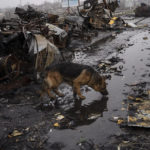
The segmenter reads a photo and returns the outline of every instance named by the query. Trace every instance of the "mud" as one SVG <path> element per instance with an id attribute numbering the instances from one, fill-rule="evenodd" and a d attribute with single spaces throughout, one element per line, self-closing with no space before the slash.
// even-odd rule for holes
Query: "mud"
<path id="1" fill-rule="evenodd" d="M 149 140 L 150 130 L 146 129 L 129 128 L 128 126 L 121 127 L 111 119 L 114 117 L 126 118 L 127 113 L 122 104 L 127 98 L 130 88 L 127 84 L 130 84 L 142 82 L 149 82 L 150 72 L 149 66 L 150 54 L 150 41 L 149 28 L 145 28 L 138 30 L 127 30 L 117 35 L 114 39 L 110 39 L 102 43 L 97 43 L 91 47 L 91 50 L 87 51 L 82 51 L 82 49 L 74 52 L 73 59 L 72 61 L 78 63 L 87 64 L 93 67 L 102 74 L 111 76 L 111 79 L 107 80 L 107 88 L 109 93 L 108 96 L 103 97 L 101 94 L 86 86 L 81 89 L 86 98 L 84 101 L 75 101 L 73 98 L 72 88 L 65 84 L 61 85 L 60 90 L 65 94 L 65 98 L 59 98 L 52 104 L 47 96 L 40 100 L 37 92 L 40 88 L 40 84 L 36 84 L 32 82 L 27 86 L 23 87 L 8 94 L 2 94 L 0 101 L 0 150 L 18 150 L 22 149 L 26 150 L 30 149 L 57 150 L 79 150 L 77 149 L 86 150 L 118 149 L 118 145 L 120 149 L 137 149 L 142 148 L 146 150 L 149 146 Z M 99 64 L 102 62 L 110 62 L 111 64 L 106 71 L 99 69 Z M 15 129 L 24 134 L 23 135 L 12 137 L 7 136 L 12 133 Z M 58 113 L 64 116 L 64 120 L 57 121 L 56 117 Z M 121 75 L 113 71 L 107 71 L 111 68 L 116 68 L 121 71 Z M 54 127 L 54 123 L 59 123 L 60 127 Z M 149 21 L 144 20 L 144 23 L 149 24 Z M 113 63 L 109 61 L 113 59 Z"/>

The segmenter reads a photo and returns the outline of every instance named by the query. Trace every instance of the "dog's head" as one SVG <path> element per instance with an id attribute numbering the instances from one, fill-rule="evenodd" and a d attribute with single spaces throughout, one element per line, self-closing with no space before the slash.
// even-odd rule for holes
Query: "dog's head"
<path id="1" fill-rule="evenodd" d="M 100 77 L 97 73 L 96 75 L 94 75 L 92 83 L 90 85 L 94 90 L 99 92 L 104 95 L 108 95 L 108 92 L 106 88 L 106 80 L 105 82 L 106 78 L 101 76 Z"/>

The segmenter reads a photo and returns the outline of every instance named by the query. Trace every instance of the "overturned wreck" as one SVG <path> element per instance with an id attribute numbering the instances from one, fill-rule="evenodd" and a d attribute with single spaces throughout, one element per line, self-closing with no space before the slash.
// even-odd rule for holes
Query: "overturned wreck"
<path id="1" fill-rule="evenodd" d="M 55 60 L 56 62 L 59 58 L 59 54 L 60 55 L 58 48 L 47 40 L 45 37 L 39 34 L 35 34 L 29 33 L 23 34 L 23 32 L 21 32 L 16 35 L 16 33 L 9 35 L 8 37 L 4 36 L 2 41 L 1 42 L 3 49 L 1 52 L 1 58 L 0 63 L 1 71 L 0 69 L 1 80 L 2 80 L 6 77 L 12 78 L 12 79 L 18 75 L 23 71 L 24 73 L 29 69 L 30 71 L 32 67 L 33 68 L 37 71 L 41 71 L 49 65 Z M 28 69 L 25 67 L 29 66 Z M 19 42 L 18 44 L 18 40 L 19 38 Z"/>
<path id="2" fill-rule="evenodd" d="M 141 6 L 137 7 L 135 10 L 135 16 L 138 17 L 150 17 L 150 6 L 144 3 L 141 3 Z"/>

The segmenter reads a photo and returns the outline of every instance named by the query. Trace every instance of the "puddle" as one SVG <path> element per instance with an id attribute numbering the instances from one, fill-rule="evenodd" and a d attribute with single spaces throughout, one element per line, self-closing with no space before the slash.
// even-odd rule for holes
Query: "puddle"
<path id="1" fill-rule="evenodd" d="M 89 125 L 93 123 L 95 121 L 100 117 L 103 117 L 103 112 L 106 111 L 107 111 L 107 102 L 108 98 L 106 97 L 102 97 L 102 98 L 98 100 L 94 100 L 91 102 L 87 104 L 82 104 L 82 101 L 79 100 L 75 101 L 74 105 L 75 106 L 65 112 L 67 116 L 71 118 L 75 121 L 76 121 L 76 126 Z"/>
<path id="2" fill-rule="evenodd" d="M 77 143 L 81 141 L 82 139 L 87 140 L 91 139 L 97 144 L 104 145 L 109 142 L 109 137 L 113 135 L 120 135 L 124 133 L 117 124 L 110 121 L 110 118 L 117 116 L 122 117 L 126 117 L 126 111 L 121 111 L 123 99 L 125 99 L 127 95 L 123 95 L 129 90 L 125 85 L 127 83 L 131 83 L 149 80 L 148 76 L 149 72 L 149 69 L 147 64 L 149 59 L 150 55 L 148 48 L 149 48 L 149 44 L 150 36 L 148 31 L 139 31 L 127 32 L 127 31 L 117 36 L 115 40 L 100 47 L 104 51 L 96 51 L 93 55 L 83 54 L 79 54 L 79 59 L 75 59 L 74 62 L 78 62 L 88 64 L 96 64 L 100 60 L 106 58 L 109 53 L 111 47 L 111 51 L 116 52 L 116 47 L 117 45 L 126 43 L 129 44 L 123 53 L 117 54 L 119 53 L 113 53 L 113 55 L 116 55 L 125 61 L 121 62 L 114 66 L 123 65 L 123 76 L 117 76 L 112 74 L 112 79 L 107 81 L 108 85 L 107 87 L 109 94 L 107 97 L 102 97 L 102 95 L 92 90 L 85 93 L 83 92 L 87 99 L 81 102 L 76 101 L 72 107 L 66 110 L 66 114 L 73 117 L 77 122 L 76 126 L 73 130 L 71 129 L 59 130 L 55 129 L 49 133 L 49 140 L 48 142 L 52 143 L 56 142 L 61 142 L 65 145 L 63 149 L 76 149 L 80 149 Z M 148 37 L 148 40 L 143 40 L 143 37 Z M 130 38 L 129 42 L 125 41 Z M 145 74 L 145 78 L 143 78 L 143 74 Z"/>

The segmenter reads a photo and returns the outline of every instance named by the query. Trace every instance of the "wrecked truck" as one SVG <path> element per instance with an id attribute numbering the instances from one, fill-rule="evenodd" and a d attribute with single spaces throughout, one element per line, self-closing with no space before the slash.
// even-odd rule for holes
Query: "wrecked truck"
<path id="1" fill-rule="evenodd" d="M 107 3 L 106 0 L 102 0 L 104 1 L 99 3 L 100 2 L 93 0 L 87 0 L 82 4 L 84 5 L 78 6 L 78 11 L 80 16 L 84 18 L 85 18 L 85 22 L 90 26 L 96 29 L 102 29 L 107 28 L 109 27 L 109 23 L 111 19 L 113 16 L 112 17 L 112 12 L 114 12 L 119 5 L 118 4 L 118 0 Z"/>
<path id="2" fill-rule="evenodd" d="M 7 78 L 13 79 L 21 73 L 23 73 L 33 71 L 32 69 L 36 70 L 38 72 L 42 71 L 45 68 L 55 61 L 57 62 L 59 58 L 60 54 L 58 49 L 55 45 L 50 42 L 43 36 L 39 34 L 35 34 L 28 32 L 27 33 L 19 32 L 20 33 L 15 33 L 8 35 L 3 35 L 3 38 L 2 38 L 0 43 L 2 51 L 0 53 L 1 57 L 0 58 L 0 80 Z"/>
<path id="3" fill-rule="evenodd" d="M 150 17 L 150 6 L 144 3 L 141 3 L 141 6 L 137 7 L 135 10 L 135 16 L 138 17 Z"/>

